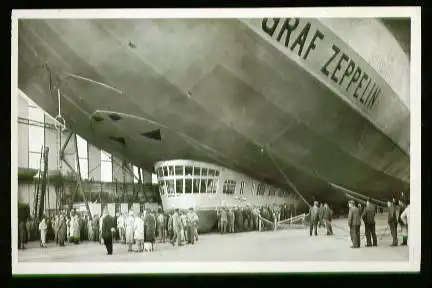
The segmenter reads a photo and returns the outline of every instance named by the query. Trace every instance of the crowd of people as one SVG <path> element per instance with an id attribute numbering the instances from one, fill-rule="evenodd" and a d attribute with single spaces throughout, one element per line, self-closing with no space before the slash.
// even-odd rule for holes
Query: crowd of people
<path id="1" fill-rule="evenodd" d="M 100 218 L 97 214 L 91 220 L 86 213 L 78 213 L 75 209 L 68 212 L 62 211 L 51 217 L 44 216 L 35 230 L 33 219 L 29 218 L 26 222 L 22 221 L 19 225 L 19 248 L 24 249 L 27 242 L 34 239 L 32 234 L 38 234 L 40 237 L 40 245 L 43 249 L 47 247 L 47 242 L 54 241 L 60 246 L 65 246 L 65 243 L 78 244 L 83 241 L 91 241 L 104 243 L 107 238 L 128 245 L 128 251 L 144 252 L 144 243 L 150 243 L 153 248 L 157 238 L 162 244 L 168 241 L 173 245 L 181 246 L 187 244 L 194 244 L 198 239 L 198 227 L 199 221 L 198 214 L 191 208 L 187 210 L 175 209 L 163 212 L 162 209 L 155 211 L 148 209 L 141 213 L 134 213 L 131 209 L 129 212 L 117 213 L 113 219 L 113 226 L 108 228 L 103 227 L 104 220 L 109 214 L 106 208 L 103 214 Z M 112 254 L 112 248 L 107 248 L 108 254 Z M 111 231 L 108 236 L 106 231 Z M 132 249 L 135 244 L 136 249 Z"/>
<path id="2" fill-rule="evenodd" d="M 112 254 L 112 241 L 126 244 L 129 252 L 144 252 L 146 243 L 150 244 L 153 250 L 156 240 L 162 243 L 169 242 L 175 246 L 181 246 L 187 244 L 193 244 L 198 241 L 198 233 L 199 217 L 192 207 L 188 210 L 176 209 L 163 212 L 159 207 L 158 211 L 147 209 L 141 213 L 135 213 L 131 210 L 123 213 L 117 213 L 114 217 L 110 216 L 106 208 L 102 216 L 94 215 L 93 220 L 85 213 L 79 213 L 75 210 L 63 211 L 52 217 L 43 217 L 37 227 L 31 218 L 19 223 L 19 248 L 24 249 L 27 242 L 34 239 L 36 228 L 40 237 L 40 246 L 46 248 L 46 242 L 55 241 L 58 246 L 65 246 L 65 243 L 78 244 L 83 241 L 90 241 L 99 242 L 107 247 L 108 254 Z M 220 233 L 233 233 L 258 230 L 269 230 L 274 228 L 274 223 L 289 219 L 296 214 L 294 205 L 285 204 L 281 205 L 248 205 L 241 207 L 220 207 L 216 208 L 217 220 L 217 228 Z M 375 224 L 375 216 L 379 209 L 368 200 L 365 207 L 351 200 L 349 201 L 348 224 L 353 248 L 360 248 L 360 235 L 361 219 L 365 224 L 366 247 L 378 246 Z M 405 205 L 402 201 L 388 201 L 388 223 L 392 239 L 392 246 L 398 246 L 397 228 L 399 224 L 402 230 L 402 245 L 407 245 L 408 235 L 409 204 Z M 317 230 L 321 227 L 325 227 L 328 235 L 333 235 L 332 222 L 333 212 L 327 203 L 320 203 L 315 201 L 306 218 L 309 223 L 309 236 L 318 235 Z"/>
<path id="3" fill-rule="evenodd" d="M 227 207 L 219 207 L 216 209 L 217 215 L 217 223 L 218 231 L 223 234 L 226 233 L 233 233 L 249 231 L 265 230 L 269 230 L 274 227 L 271 223 L 277 222 L 288 219 L 295 215 L 296 212 L 293 204 L 274 204 L 272 205 L 248 205 L 240 207 L 239 206 Z"/>

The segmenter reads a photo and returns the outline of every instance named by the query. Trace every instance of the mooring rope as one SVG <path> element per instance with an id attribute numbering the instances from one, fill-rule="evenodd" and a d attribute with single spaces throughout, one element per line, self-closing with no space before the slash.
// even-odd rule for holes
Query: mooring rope
<path id="1" fill-rule="evenodd" d="M 297 189 L 294 185 L 288 178 L 283 171 L 276 162 L 273 157 L 269 151 L 267 151 L 267 153 L 272 161 L 273 163 L 282 175 L 287 183 L 294 191 L 306 204 L 310 209 L 311 207 L 311 206 L 307 200 L 305 198 Z"/>

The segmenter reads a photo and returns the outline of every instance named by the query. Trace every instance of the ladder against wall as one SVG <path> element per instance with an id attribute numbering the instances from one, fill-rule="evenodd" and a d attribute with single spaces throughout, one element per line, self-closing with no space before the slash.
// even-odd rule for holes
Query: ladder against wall
<path id="1" fill-rule="evenodd" d="M 42 146 L 41 150 L 41 154 L 38 172 L 38 177 L 37 182 L 35 186 L 34 201 L 33 214 L 37 224 L 42 218 L 44 212 L 45 204 L 45 198 L 47 187 L 48 158 L 49 148 Z"/>

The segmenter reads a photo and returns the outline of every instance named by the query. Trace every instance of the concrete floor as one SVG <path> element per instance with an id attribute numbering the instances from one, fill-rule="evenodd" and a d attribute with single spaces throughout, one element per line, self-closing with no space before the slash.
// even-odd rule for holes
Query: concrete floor
<path id="1" fill-rule="evenodd" d="M 104 262 L 108 261 L 123 262 L 151 261 L 155 262 L 176 261 L 320 261 L 409 261 L 409 252 L 407 246 L 389 247 L 391 238 L 385 224 L 385 218 L 382 214 L 377 221 L 378 247 L 364 248 L 365 239 L 362 235 L 361 249 L 352 249 L 345 219 L 337 219 L 333 221 L 334 236 L 325 236 L 325 229 L 321 228 L 317 237 L 310 237 L 308 229 L 285 229 L 275 232 L 271 231 L 263 232 L 252 232 L 222 235 L 218 234 L 211 234 L 201 235 L 199 241 L 194 245 L 188 245 L 181 247 L 175 247 L 166 243 L 157 243 L 156 251 L 152 253 L 128 253 L 125 244 L 114 244 L 114 254 L 110 256 L 106 255 L 105 247 L 94 242 L 84 242 L 79 245 L 69 245 L 65 247 L 59 247 L 52 243 L 48 243 L 48 248 L 44 249 L 39 248 L 38 243 L 29 243 L 27 250 L 19 250 L 18 257 L 18 262 Z M 361 234 L 365 234 L 362 226 Z"/>

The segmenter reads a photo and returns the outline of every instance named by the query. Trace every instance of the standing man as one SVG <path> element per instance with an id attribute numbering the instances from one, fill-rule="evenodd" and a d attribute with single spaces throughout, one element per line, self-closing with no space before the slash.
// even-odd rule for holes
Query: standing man
<path id="1" fill-rule="evenodd" d="M 173 233 L 172 244 L 174 247 L 177 243 L 178 247 L 182 245 L 182 239 L 181 235 L 182 231 L 182 225 L 179 213 L 179 209 L 177 208 L 176 207 L 172 216 Z"/>
<path id="2" fill-rule="evenodd" d="M 396 246 L 398 245 L 397 232 L 397 223 L 398 219 L 397 210 L 395 205 L 394 202 L 388 201 L 387 206 L 388 204 L 388 223 L 393 240 L 391 245 L 389 246 Z"/>
<path id="3" fill-rule="evenodd" d="M 67 237 L 67 226 L 65 218 L 65 215 L 61 215 L 59 216 L 58 225 L 58 233 L 57 235 L 58 239 L 58 243 L 60 247 L 63 247 L 66 239 Z"/>
<path id="4" fill-rule="evenodd" d="M 243 230 L 243 215 L 240 207 L 236 207 L 234 214 L 235 214 L 235 221 L 236 227 L 235 231 L 238 232 L 242 232 Z"/>
<path id="5" fill-rule="evenodd" d="M 227 217 L 228 219 L 228 232 L 230 233 L 234 233 L 235 213 L 234 215 L 233 209 L 231 206 L 228 211 Z"/>
<path id="6" fill-rule="evenodd" d="M 366 206 L 362 214 L 362 218 L 364 222 L 365 226 L 365 232 L 367 244 L 366 247 L 377 246 L 377 239 L 375 227 L 375 221 L 376 209 L 374 205 L 368 200 L 367 199 Z M 372 242 L 371 240 L 372 237 Z"/>
<path id="7" fill-rule="evenodd" d="M 102 236 L 107 252 L 108 255 L 112 255 L 113 251 L 113 232 L 115 232 L 115 223 L 113 217 L 109 214 L 107 209 L 104 210 L 104 215 L 102 223 Z"/>
<path id="8" fill-rule="evenodd" d="M 160 242 L 163 243 L 165 242 L 166 235 L 165 234 L 166 229 L 165 224 L 165 216 L 162 210 L 163 209 L 159 209 L 159 213 L 157 217 L 157 226 L 156 224 L 158 231 L 158 235 L 160 239 Z"/>
<path id="9" fill-rule="evenodd" d="M 329 207 L 327 203 L 324 204 L 323 219 L 324 219 L 327 232 L 326 236 L 327 235 L 333 235 L 332 227 L 331 223 L 333 212 Z"/>
<path id="10" fill-rule="evenodd" d="M 157 225 L 156 221 L 156 217 L 155 217 L 153 212 L 148 209 L 145 214 L 144 222 L 144 230 L 145 228 L 144 236 L 144 243 L 151 243 L 153 248 L 154 247 L 156 232 L 156 225 Z"/>
<path id="11" fill-rule="evenodd" d="M 404 228 L 404 224 L 405 225 L 401 218 L 401 216 L 406 207 L 405 203 L 401 200 L 399 200 L 398 203 L 399 212 L 398 223 L 401 228 L 401 234 Z"/>
<path id="12" fill-rule="evenodd" d="M 409 201 L 408 204 L 405 208 L 400 217 L 404 225 L 402 227 L 402 234 L 403 236 L 401 245 L 403 246 L 407 245 L 408 235 L 409 216 L 409 209 L 410 211 Z"/>
<path id="13" fill-rule="evenodd" d="M 319 228 L 324 227 L 325 227 L 324 220 L 323 215 L 324 217 L 324 208 L 323 203 L 321 203 L 318 210 L 319 216 Z"/>
<path id="14" fill-rule="evenodd" d="M 258 225 L 259 217 L 259 211 L 258 207 L 254 206 L 252 212 L 252 217 L 254 230 L 258 230 L 259 228 L 259 223 Z"/>
<path id="15" fill-rule="evenodd" d="M 317 236 L 317 228 L 319 220 L 319 212 L 318 201 L 314 201 L 314 206 L 311 207 L 309 212 L 310 224 L 310 236 L 312 236 L 312 231 L 314 231 L 314 235 Z"/>
<path id="16" fill-rule="evenodd" d="M 351 248 L 359 248 L 360 246 L 360 232 L 361 220 L 359 209 L 355 204 L 354 201 L 350 200 L 349 205 L 348 224 L 350 231 L 351 238 L 353 245 Z"/>
<path id="17" fill-rule="evenodd" d="M 19 249 L 27 249 L 25 248 L 26 236 L 26 228 L 25 221 L 23 220 L 21 220 L 19 224 Z"/>
<path id="18" fill-rule="evenodd" d="M 198 241 L 198 232 L 199 222 L 199 218 L 195 211 L 193 209 L 192 212 L 192 218 L 194 225 L 194 232 L 195 242 Z"/>
<path id="19" fill-rule="evenodd" d="M 218 232 L 222 232 L 221 225 L 221 208 L 219 207 L 216 208 L 217 218 L 217 224 Z"/>
<path id="20" fill-rule="evenodd" d="M 174 213 L 171 209 L 168 214 L 168 225 L 167 223 L 168 231 L 168 240 L 172 242 L 174 237 L 173 220 L 173 215 Z"/>
<path id="21" fill-rule="evenodd" d="M 220 210 L 220 214 L 221 232 L 223 234 L 225 234 L 227 230 L 228 219 L 228 215 L 227 211 L 225 207 L 224 207 Z"/>
<path id="22" fill-rule="evenodd" d="M 187 219 L 188 225 L 187 233 L 188 243 L 193 244 L 195 243 L 195 238 L 196 240 L 195 233 L 195 221 L 193 212 L 193 208 L 190 208 L 187 214 Z"/>
<path id="23" fill-rule="evenodd" d="M 27 243 L 32 240 L 32 233 L 31 233 L 33 229 L 33 222 L 32 218 L 29 217 L 26 222 L 26 243 Z"/>
<path id="24" fill-rule="evenodd" d="M 94 236 L 93 240 L 100 243 L 99 227 L 99 217 L 96 213 L 92 221 L 93 236 Z"/>

